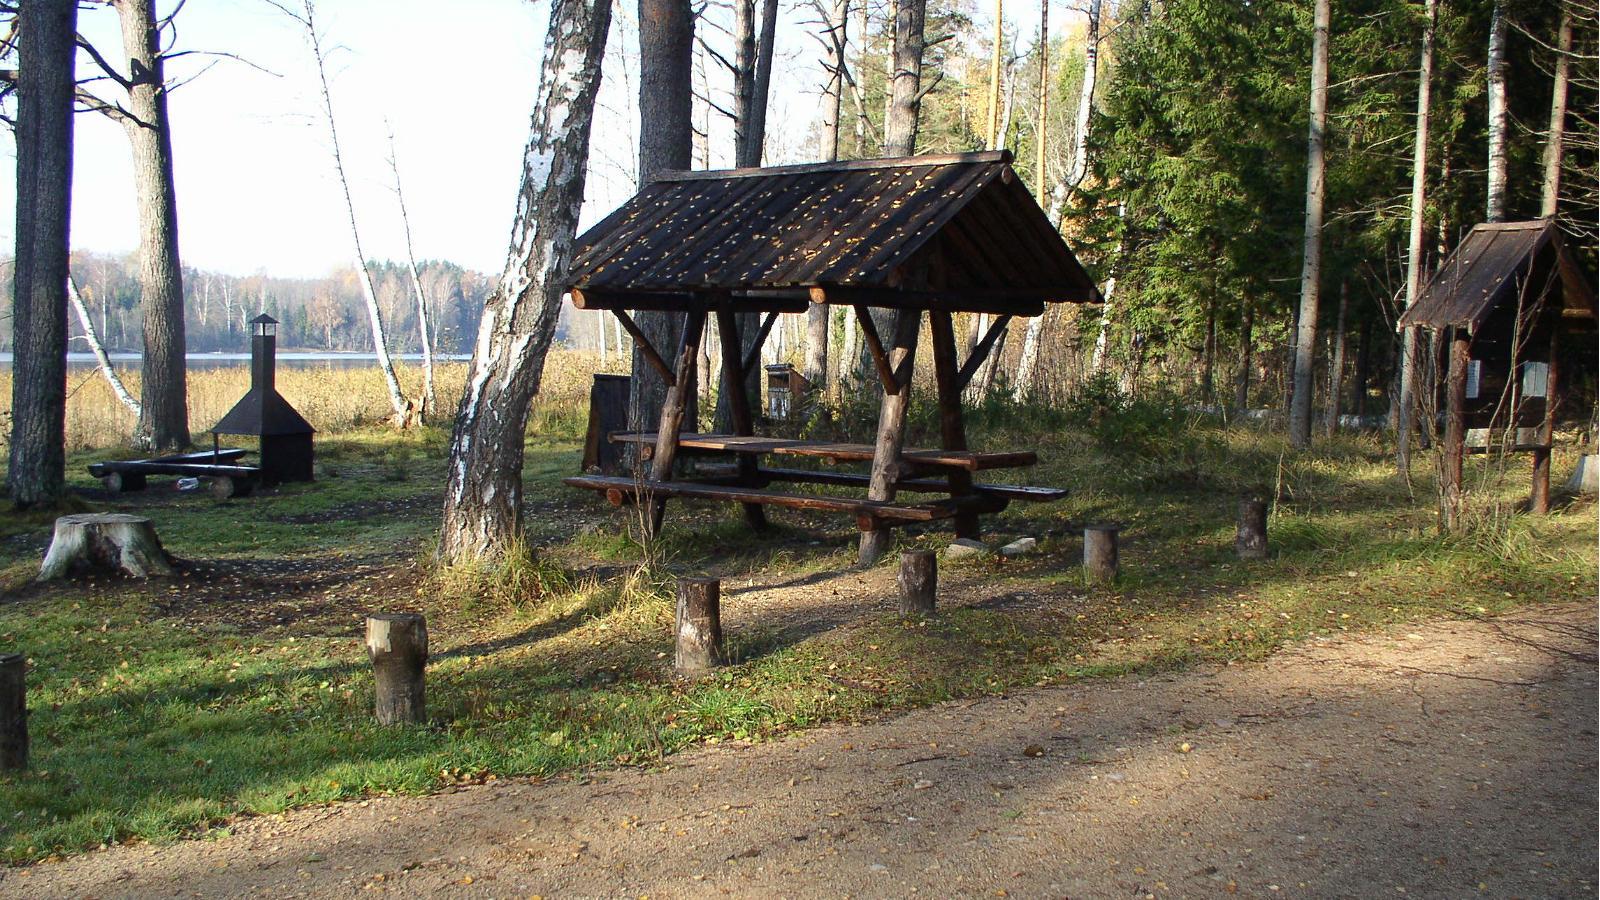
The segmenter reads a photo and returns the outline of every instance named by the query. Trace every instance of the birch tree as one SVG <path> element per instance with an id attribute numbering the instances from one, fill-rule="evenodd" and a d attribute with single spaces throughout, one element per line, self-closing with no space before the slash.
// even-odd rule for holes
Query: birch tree
<path id="1" fill-rule="evenodd" d="M 417 302 L 418 326 L 424 379 L 420 417 L 425 419 L 436 403 L 434 380 L 434 367 L 430 334 L 430 317 L 428 301 L 416 259 L 395 145 L 392 128 L 388 133 L 390 154 L 389 159 L 402 226 L 412 289 Z M 604 363 L 604 346 L 602 333 L 601 354 Z"/>
<path id="2" fill-rule="evenodd" d="M 849 76 L 847 65 L 849 0 L 833 0 L 825 6 L 823 0 L 813 0 L 813 6 L 822 18 L 827 83 L 824 100 L 820 158 L 826 161 L 836 161 L 839 156 L 843 107 L 843 95 Z M 830 308 L 824 304 L 811 304 L 806 313 L 807 335 L 803 374 L 816 390 L 825 394 L 828 387 L 829 332 Z"/>
<path id="3" fill-rule="evenodd" d="M 393 425 L 404 427 L 410 424 L 414 408 L 405 398 L 399 384 L 388 349 L 386 330 L 376 292 L 361 243 L 359 227 L 342 155 L 331 91 L 326 70 L 326 54 L 316 22 L 314 0 L 303 0 L 303 13 L 274 2 L 277 7 L 299 23 L 312 52 L 318 78 L 324 123 L 327 131 L 335 174 L 343 196 L 350 231 L 352 264 L 362 290 L 378 367 L 383 377 L 387 394 L 393 413 Z"/>
<path id="4" fill-rule="evenodd" d="M 554 333 L 563 293 L 558 277 L 570 261 L 585 184 L 591 127 L 611 12 L 611 0 L 553 0 L 507 260 L 497 287 L 486 304 L 451 444 L 439 557 L 445 564 L 502 557 L 522 540 L 522 462 L 529 404 L 539 388 L 543 363 Z"/>
<path id="5" fill-rule="evenodd" d="M 65 492 L 64 434 L 66 394 L 67 292 L 73 149 L 74 64 L 77 9 L 75 0 L 34 0 L 22 4 L 18 16 L 18 109 L 16 123 L 16 203 L 13 308 L 14 377 L 7 485 L 13 503 L 20 509 L 58 504 Z"/>
<path id="6" fill-rule="evenodd" d="M 1428 143 L 1431 124 L 1431 105 L 1435 34 L 1438 14 L 1438 0 L 1426 0 L 1419 69 L 1419 83 L 1413 155 L 1407 266 L 1404 305 L 1408 310 L 1421 292 L 1425 275 L 1423 264 L 1427 182 Z M 1396 463 L 1401 476 L 1409 474 L 1411 434 L 1415 417 L 1415 394 L 1417 382 L 1418 338 L 1416 328 L 1405 330 L 1401 337 L 1400 382 L 1397 396 L 1396 439 Z"/>
<path id="7" fill-rule="evenodd" d="M 1293 389 L 1289 423 L 1291 445 L 1299 449 L 1310 444 L 1313 372 L 1320 288 L 1325 170 L 1325 134 L 1327 115 L 1328 68 L 1328 38 L 1331 0 L 1315 0 L 1311 84 L 1304 247 L 1301 280 L 1301 297 L 1293 376 Z"/>
<path id="8" fill-rule="evenodd" d="M 82 337 L 96 361 L 97 367 L 118 400 L 137 417 L 142 413 L 139 401 L 132 396 L 116 372 L 99 338 L 91 315 L 81 297 L 73 279 L 69 276 L 67 283 L 68 299 L 78 319 L 83 333 Z"/>
<path id="9" fill-rule="evenodd" d="M 1486 220 L 1490 222 L 1504 221 L 1506 217 L 1507 171 L 1508 167 L 1507 148 L 1509 117 L 1507 101 L 1506 60 L 1506 48 L 1508 25 L 1504 0 L 1495 0 L 1491 22 L 1487 66 L 1488 98 L 1488 160 Z"/>

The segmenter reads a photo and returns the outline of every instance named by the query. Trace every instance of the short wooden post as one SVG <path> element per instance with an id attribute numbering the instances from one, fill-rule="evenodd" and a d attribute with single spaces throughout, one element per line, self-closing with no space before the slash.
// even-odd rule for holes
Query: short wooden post
<path id="1" fill-rule="evenodd" d="M 1239 559 L 1264 559 L 1268 556 L 1267 523 L 1268 506 L 1265 501 L 1257 499 L 1244 499 L 1239 502 L 1236 541 L 1236 553 Z"/>
<path id="2" fill-rule="evenodd" d="M 899 610 L 902 615 L 930 615 L 934 613 L 937 588 L 937 557 L 933 550 L 912 550 L 901 552 L 898 577 L 899 597 Z"/>
<path id="3" fill-rule="evenodd" d="M 721 663 L 723 659 L 723 637 L 720 622 L 720 580 L 708 577 L 685 577 L 678 580 L 675 622 L 675 668 L 679 674 L 692 676 L 704 674 Z"/>
<path id="4" fill-rule="evenodd" d="M 1549 344 L 1544 403 L 1545 408 L 1538 434 L 1538 444 L 1533 453 L 1532 478 L 1529 507 L 1532 513 L 1540 515 L 1548 514 L 1550 510 L 1550 469 L 1557 409 L 1561 321 L 1558 317 L 1552 325 Z"/>
<path id="5" fill-rule="evenodd" d="M 1441 481 L 1442 495 L 1441 500 L 1442 524 L 1445 530 L 1453 531 L 1458 527 L 1462 508 L 1464 455 L 1465 451 L 1465 410 L 1466 388 L 1470 355 L 1471 335 L 1464 327 L 1452 327 L 1450 337 L 1446 392 L 1447 408 L 1443 453 L 1444 461 Z"/>
<path id="6" fill-rule="evenodd" d="M 425 668 L 429 653 L 426 620 L 421 614 L 403 613 L 370 615 L 366 620 L 366 646 L 374 667 L 375 683 L 375 715 L 381 725 L 420 723 L 426 720 L 425 685 Z"/>
<path id="7" fill-rule="evenodd" d="M 1119 526 L 1111 525 L 1087 526 L 1084 531 L 1084 546 L 1083 563 L 1086 580 L 1091 583 L 1098 584 L 1110 583 L 1117 578 L 1119 571 L 1118 548 L 1118 538 Z"/>
<path id="8" fill-rule="evenodd" d="M 27 767 L 29 752 L 25 687 L 26 660 L 22 654 L 0 654 L 0 770 L 19 770 Z"/>

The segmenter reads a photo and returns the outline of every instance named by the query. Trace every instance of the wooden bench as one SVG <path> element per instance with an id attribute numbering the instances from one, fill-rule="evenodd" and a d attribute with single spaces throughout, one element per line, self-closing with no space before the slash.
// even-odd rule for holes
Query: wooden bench
<path id="1" fill-rule="evenodd" d="M 755 472 L 759 488 L 774 482 L 806 483 L 833 486 L 866 488 L 870 483 L 870 476 L 865 474 L 801 469 L 760 467 Z M 989 494 L 1011 500 L 1034 502 L 1052 502 L 1065 498 L 1068 494 L 1067 489 L 1003 484 L 974 483 L 971 487 L 974 493 Z M 951 489 L 946 481 L 936 478 L 903 478 L 895 482 L 896 489 L 916 493 L 949 493 Z M 714 484 L 736 484 L 740 476 L 735 467 L 717 467 L 726 471 L 707 472 L 708 467 L 701 469 L 702 481 Z"/>
<path id="2" fill-rule="evenodd" d="M 260 467 L 235 464 L 248 452 L 244 449 L 229 448 L 146 459 L 93 463 L 88 466 L 89 473 L 100 480 L 107 490 L 118 493 L 145 489 L 147 476 L 158 475 L 205 477 L 213 480 L 213 493 L 223 497 L 248 495 L 259 479 Z"/>
<path id="3" fill-rule="evenodd" d="M 990 513 L 1003 510 L 1010 501 L 996 494 L 975 494 L 916 504 L 780 492 L 751 487 L 700 482 L 639 480 L 618 476 L 585 475 L 565 478 L 564 483 L 570 486 L 603 492 L 614 506 L 637 501 L 641 494 L 652 498 L 681 497 L 850 513 L 855 517 L 859 530 L 868 531 L 893 525 L 952 518 L 965 512 Z"/>

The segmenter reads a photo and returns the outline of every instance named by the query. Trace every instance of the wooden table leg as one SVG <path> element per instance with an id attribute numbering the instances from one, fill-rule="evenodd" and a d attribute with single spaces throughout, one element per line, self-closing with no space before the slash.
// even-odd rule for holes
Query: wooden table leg
<path id="1" fill-rule="evenodd" d="M 735 434 L 742 436 L 753 436 L 753 419 L 748 396 L 744 388 L 747 371 L 742 359 L 738 320 L 731 309 L 725 304 L 718 308 L 716 315 L 720 337 L 723 390 L 728 391 L 728 407 Z M 758 460 L 754 455 L 740 453 L 736 457 L 738 483 L 743 486 L 756 486 L 758 478 Z M 746 523 L 754 530 L 764 530 L 769 526 L 764 507 L 758 504 L 744 502 L 741 506 Z"/>
<path id="2" fill-rule="evenodd" d="M 942 448 L 948 450 L 968 450 L 964 426 L 959 373 L 951 314 L 946 311 L 929 311 L 940 420 Z M 978 539 L 980 531 L 977 512 L 964 511 L 955 516 L 955 531 L 958 538 Z M 964 470 L 952 470 L 947 477 L 952 497 L 963 497 L 973 494 L 972 474 Z"/>
<path id="3" fill-rule="evenodd" d="M 703 337 L 706 314 L 705 309 L 695 309 L 686 313 L 684 331 L 673 383 L 669 389 L 663 404 L 655 448 L 651 462 L 651 479 L 655 481 L 671 481 L 674 460 L 679 446 L 682 424 L 687 406 L 697 387 L 696 366 L 700 343 Z M 652 498 L 645 523 L 648 536 L 652 537 L 659 532 L 667 498 Z"/>

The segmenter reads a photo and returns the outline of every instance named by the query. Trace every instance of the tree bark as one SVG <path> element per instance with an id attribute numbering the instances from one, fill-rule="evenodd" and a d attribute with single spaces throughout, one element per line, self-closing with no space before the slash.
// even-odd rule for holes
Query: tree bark
<path id="1" fill-rule="evenodd" d="M 1464 328 L 1451 328 L 1446 394 L 1447 404 L 1441 479 L 1441 525 L 1445 531 L 1454 531 L 1459 526 L 1462 503 L 1465 426 L 1464 410 L 1468 366 L 1470 361 L 1470 336 Z"/>
<path id="2" fill-rule="evenodd" d="M 611 11 L 610 0 L 554 0 L 551 13 L 507 261 L 499 284 L 486 304 L 451 444 L 439 557 L 449 564 L 479 557 L 500 557 L 522 537 L 521 491 L 523 451 L 529 402 L 539 388 L 542 366 L 559 316 L 562 288 L 556 277 L 569 263 L 585 183 L 591 125 Z"/>
<path id="3" fill-rule="evenodd" d="M 16 244 L 14 262 L 12 423 L 7 484 L 13 503 L 22 509 L 57 504 L 65 492 L 64 428 L 66 393 L 67 311 L 73 147 L 74 63 L 77 8 L 73 0 L 34 0 L 19 6 L 19 98 L 16 128 Z"/>
<path id="4" fill-rule="evenodd" d="M 1237 557 L 1241 559 L 1265 559 L 1268 553 L 1267 520 L 1268 504 L 1260 499 L 1243 499 L 1239 504 L 1235 547 Z"/>
<path id="5" fill-rule="evenodd" d="M 139 268 L 143 340 L 140 415 L 136 430 L 137 444 L 154 449 L 178 449 L 191 444 L 187 410 L 184 307 L 173 172 L 173 159 L 164 66 L 153 0 L 114 0 L 120 20 L 124 50 L 129 60 L 129 116 L 121 119 L 131 144 L 139 216 Z"/>
<path id="6" fill-rule="evenodd" d="M 1331 356 L 1327 403 L 1324 426 L 1325 433 L 1331 437 L 1336 433 L 1341 413 L 1343 379 L 1346 351 L 1346 320 L 1348 308 L 1348 281 L 1341 280 L 1335 327 L 1331 337 L 1333 346 Z"/>
<path id="7" fill-rule="evenodd" d="M 986 122 L 987 149 L 996 150 L 1001 147 L 1003 139 L 1000 123 L 1000 101 L 1003 43 L 1003 0 L 994 0 L 993 29 L 988 90 L 988 114 Z"/>
<path id="8" fill-rule="evenodd" d="M 1241 412 L 1248 408 L 1249 392 L 1253 361 L 1253 329 L 1254 307 L 1246 304 L 1241 324 L 1240 343 L 1240 364 L 1235 381 L 1234 408 L 1236 412 Z"/>
<path id="9" fill-rule="evenodd" d="M 660 171 L 690 168 L 692 145 L 693 10 L 688 0 L 638 0 L 640 68 L 639 95 L 640 139 L 638 172 L 641 187 Z M 666 393 L 666 384 L 637 347 L 633 348 L 630 429 L 647 430 L 657 422 Z M 633 316 L 641 332 L 661 353 L 670 354 L 677 345 L 680 329 L 676 318 L 664 312 L 642 311 Z"/>
<path id="10" fill-rule="evenodd" d="M 724 645 L 720 619 L 720 582 L 712 577 L 679 578 L 675 616 L 675 643 L 674 666 L 678 674 L 689 677 L 704 675 L 724 661 Z"/>
<path id="11" fill-rule="evenodd" d="M 1504 0 L 1495 0 L 1492 13 L 1487 65 L 1488 99 L 1488 162 L 1486 218 L 1487 222 L 1500 222 L 1506 219 L 1509 123 L 1505 58 L 1509 24 L 1507 20 Z"/>
<path id="12" fill-rule="evenodd" d="M 1563 0 L 1557 40 L 1550 118 L 1544 155 L 1544 172 L 1541 211 L 1541 217 L 1554 217 L 1558 211 L 1570 77 L 1570 65 L 1573 48 L 1573 25 L 1571 8 Z"/>
<path id="13" fill-rule="evenodd" d="M 1325 169 L 1324 136 L 1327 115 L 1328 37 L 1330 14 L 1330 0 L 1316 0 L 1312 66 L 1304 251 L 1301 281 L 1301 295 L 1290 420 L 1290 438 L 1292 446 L 1303 449 L 1310 444 L 1313 373 L 1320 287 Z"/>
<path id="14" fill-rule="evenodd" d="M 935 613 L 937 586 L 937 554 L 931 550 L 913 550 L 901 552 L 897 584 L 899 591 L 899 613 L 904 616 L 925 616 Z"/>
<path id="15" fill-rule="evenodd" d="M 1419 73 L 1419 85 L 1414 142 L 1405 307 L 1409 309 L 1421 292 L 1425 275 L 1422 263 L 1426 204 L 1428 146 L 1431 117 L 1431 85 L 1434 63 L 1434 45 L 1437 16 L 1437 0 L 1426 0 Z M 1402 477 L 1409 472 L 1411 436 L 1414 428 L 1418 362 L 1415 329 L 1409 329 L 1401 336 L 1400 355 L 1400 382 L 1396 402 L 1396 463 Z"/>
<path id="16" fill-rule="evenodd" d="M 1084 529 L 1083 567 L 1086 580 L 1092 584 L 1107 584 L 1115 581 L 1119 574 L 1118 528 L 1111 526 L 1091 526 Z"/>
<path id="17" fill-rule="evenodd" d="M 882 398 L 868 492 L 868 499 L 883 501 L 892 500 L 896 492 L 896 483 L 902 475 L 901 451 L 904 445 L 906 417 L 910 402 L 913 365 L 922 314 L 915 310 L 899 310 L 894 313 L 893 342 L 888 351 L 890 368 L 900 383 L 896 390 L 885 389 Z M 877 528 L 860 533 L 858 560 L 861 566 L 870 566 L 877 562 L 888 548 L 890 535 L 888 528 Z"/>
<path id="18" fill-rule="evenodd" d="M 888 120 L 886 124 L 884 152 L 887 157 L 912 156 L 915 152 L 922 95 L 921 81 L 925 39 L 926 0 L 898 0 L 895 11 L 893 73 Z"/>
<path id="19" fill-rule="evenodd" d="M 172 576 L 175 572 L 150 520 L 145 517 L 126 514 L 108 513 L 104 514 L 78 514 L 59 517 L 55 522 L 53 537 L 37 578 L 41 582 L 60 578 L 76 570 L 104 573 L 120 573 L 131 577 Z"/>

